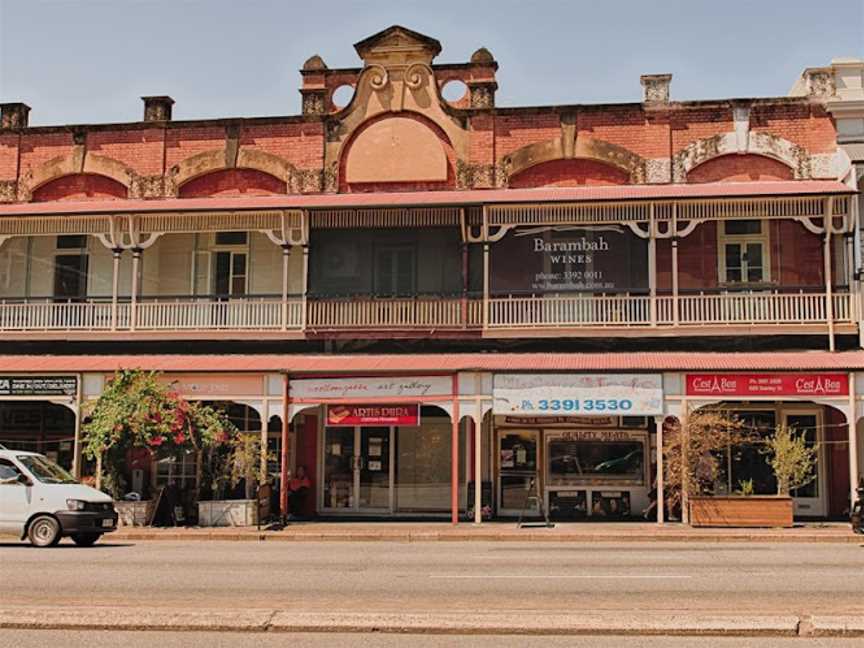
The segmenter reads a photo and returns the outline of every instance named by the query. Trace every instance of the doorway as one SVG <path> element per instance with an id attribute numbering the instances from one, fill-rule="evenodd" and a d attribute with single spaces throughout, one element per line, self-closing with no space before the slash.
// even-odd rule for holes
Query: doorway
<path id="1" fill-rule="evenodd" d="M 333 513 L 391 513 L 393 504 L 392 494 L 393 472 L 393 428 L 387 427 L 324 427 L 322 510 Z"/>
<path id="2" fill-rule="evenodd" d="M 809 448 L 817 447 L 817 463 L 815 469 L 815 477 L 810 483 L 791 492 L 794 502 L 794 512 L 796 516 L 813 517 L 823 517 L 827 515 L 825 491 L 827 483 L 826 465 L 824 449 L 823 428 L 821 421 L 821 410 L 807 409 L 791 409 L 783 411 L 783 425 L 794 430 L 805 438 L 806 443 Z"/>
<path id="3" fill-rule="evenodd" d="M 536 483 L 539 478 L 539 429 L 508 429 L 498 433 L 498 456 L 499 468 L 498 491 L 498 513 L 503 516 L 517 516 L 523 513 L 532 514 L 539 513 L 536 500 L 532 500 L 529 507 L 525 509 L 528 496 L 533 495 L 532 488 L 536 488 Z"/>

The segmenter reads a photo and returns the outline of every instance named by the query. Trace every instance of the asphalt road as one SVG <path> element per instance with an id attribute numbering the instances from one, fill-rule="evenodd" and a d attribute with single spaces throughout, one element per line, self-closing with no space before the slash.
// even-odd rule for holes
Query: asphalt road
<path id="1" fill-rule="evenodd" d="M 84 550 L 65 543 L 54 549 L 35 549 L 23 544 L 0 544 L 0 604 L 15 605 L 119 606 L 227 608 L 269 608 L 299 611 L 380 612 L 499 612 L 520 616 L 532 611 L 610 611 L 721 612 L 749 614 L 864 614 L 864 549 L 858 545 L 748 544 L 649 544 L 457 543 L 339 543 L 163 542 L 105 543 Z"/>
<path id="2" fill-rule="evenodd" d="M 269 634 L 129 632 L 5 631 L 0 635 L 0 648 L 45 648 L 49 646 L 68 648 L 185 648 L 192 646 L 205 646 L 209 648 L 316 648 L 356 646 L 366 648 L 441 648 L 455 646 L 464 648 L 622 648 L 723 648 L 861 648 L 861 639 L 734 638 L 662 637 L 606 637 L 572 636 L 568 637 L 399 635 L 363 634 Z"/>

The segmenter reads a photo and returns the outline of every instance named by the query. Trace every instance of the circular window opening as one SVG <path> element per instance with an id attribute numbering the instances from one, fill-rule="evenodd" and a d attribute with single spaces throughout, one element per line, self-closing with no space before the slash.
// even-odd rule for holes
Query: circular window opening
<path id="1" fill-rule="evenodd" d="M 349 104 L 354 94 L 354 87 L 348 84 L 344 84 L 336 88 L 332 93 L 331 100 L 334 106 L 339 109 L 343 108 Z"/>
<path id="2" fill-rule="evenodd" d="M 446 81 L 442 89 L 442 96 L 447 102 L 453 104 L 457 103 L 466 97 L 468 90 L 467 85 L 460 80 L 454 80 Z"/>

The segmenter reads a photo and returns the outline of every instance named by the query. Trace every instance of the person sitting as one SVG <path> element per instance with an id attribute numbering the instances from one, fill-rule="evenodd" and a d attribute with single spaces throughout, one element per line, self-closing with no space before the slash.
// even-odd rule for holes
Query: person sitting
<path id="1" fill-rule="evenodd" d="M 306 473 L 305 466 L 301 465 L 297 468 L 296 474 L 290 479 L 288 484 L 289 504 L 289 512 L 288 519 L 297 519 L 301 516 L 306 495 L 311 487 L 311 483 Z"/>

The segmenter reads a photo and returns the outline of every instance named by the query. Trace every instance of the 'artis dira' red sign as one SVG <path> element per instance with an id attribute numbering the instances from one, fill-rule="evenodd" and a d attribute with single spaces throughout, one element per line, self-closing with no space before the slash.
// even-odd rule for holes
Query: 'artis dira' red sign
<path id="1" fill-rule="evenodd" d="M 334 426 L 376 426 L 381 425 L 392 426 L 418 426 L 420 419 L 420 409 L 418 404 L 409 404 L 405 405 L 332 405 L 327 407 L 327 425 Z"/>
<path id="2" fill-rule="evenodd" d="M 825 396 L 847 396 L 849 392 L 848 374 L 840 373 L 819 373 L 815 374 L 687 374 L 686 379 L 686 395 L 693 396 L 808 396 L 814 397 Z"/>

